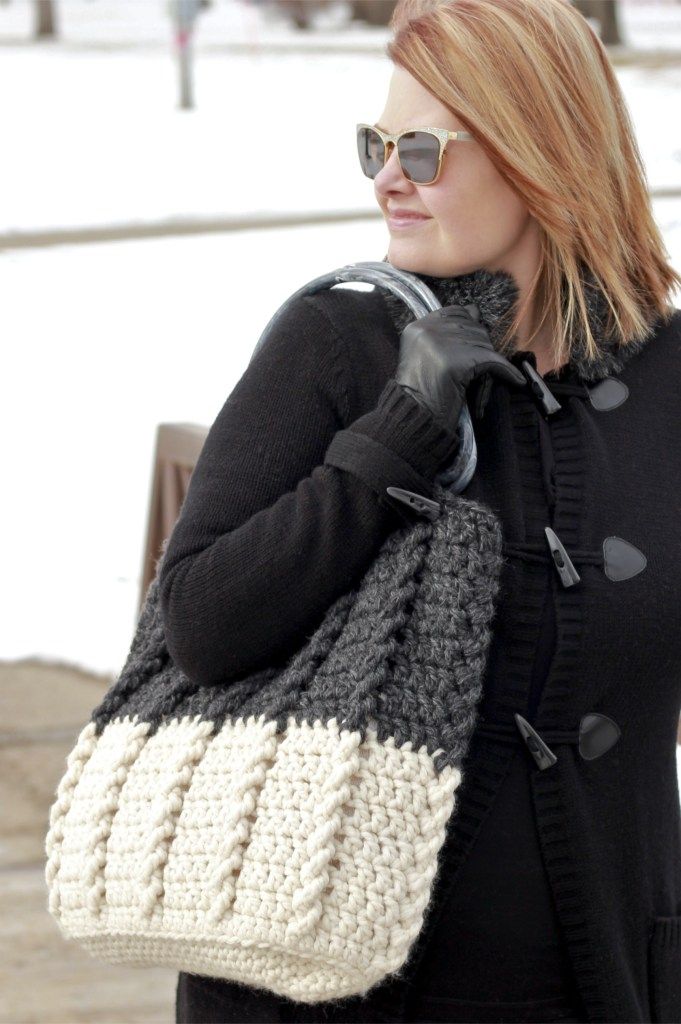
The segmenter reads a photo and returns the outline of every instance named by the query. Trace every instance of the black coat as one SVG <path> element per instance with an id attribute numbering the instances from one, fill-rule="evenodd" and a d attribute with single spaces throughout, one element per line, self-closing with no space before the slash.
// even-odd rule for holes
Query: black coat
<path id="1" fill-rule="evenodd" d="M 492 507 L 502 522 L 506 555 L 479 730 L 473 740 L 426 921 L 404 974 L 336 1007 L 308 1006 L 233 983 L 179 974 L 177 1020 L 447 1021 L 446 1000 L 411 1012 L 431 943 L 447 927 L 447 897 L 521 739 L 513 714 L 525 714 L 558 760 L 532 769 L 532 790 L 541 851 L 588 1021 L 681 1021 L 681 824 L 676 759 L 676 734 L 681 706 L 681 550 L 676 526 L 681 503 L 681 310 L 667 323 L 658 321 L 647 340 L 619 353 L 603 342 L 601 358 L 594 364 L 578 349 L 569 367 L 544 378 L 563 408 L 545 418 L 538 395 L 494 381 L 483 416 L 474 418 L 479 467 L 464 494 Z M 385 534 L 402 520 L 384 495 L 385 482 L 428 493 L 429 482 L 455 451 L 453 440 L 392 384 L 403 318 L 381 291 L 332 290 L 298 301 L 236 385 L 209 434 L 169 545 L 161 587 L 168 646 L 179 667 L 199 682 L 227 680 L 290 655 L 320 620 L 326 607 L 364 572 Z M 544 600 L 551 595 L 558 629 L 555 650 L 540 691 L 529 692 Z M 584 716 L 594 711 L 613 720 L 620 734 L 615 745 L 593 759 L 583 756 L 577 733 Z M 506 274 L 483 277 L 490 286 L 490 308 L 479 302 L 494 343 L 516 294 Z M 569 587 L 549 552 L 542 526 L 551 524 L 580 580 Z M 460 298 L 461 279 L 435 279 L 421 275 L 445 305 Z M 593 301 L 590 320 L 601 336 L 603 305 Z M 340 449 L 331 439 L 351 432 L 356 446 Z M 547 475 L 546 450 L 551 452 L 553 475 Z"/>

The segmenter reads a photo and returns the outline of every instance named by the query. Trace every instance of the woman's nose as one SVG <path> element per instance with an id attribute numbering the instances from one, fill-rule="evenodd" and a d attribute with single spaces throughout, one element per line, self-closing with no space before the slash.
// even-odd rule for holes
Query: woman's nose
<path id="1" fill-rule="evenodd" d="M 401 179 L 402 183 L 409 180 L 404 175 L 400 166 L 397 151 L 395 145 L 388 143 L 389 148 L 387 152 L 387 156 L 383 166 L 374 179 L 379 189 L 382 187 L 388 187 L 389 183 L 397 178 Z"/>

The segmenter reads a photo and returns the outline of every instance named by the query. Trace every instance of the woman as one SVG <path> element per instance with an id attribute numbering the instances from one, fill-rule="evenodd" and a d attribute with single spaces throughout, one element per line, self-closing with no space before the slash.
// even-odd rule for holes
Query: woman
<path id="1" fill-rule="evenodd" d="M 360 159 L 391 232 L 387 259 L 430 284 L 445 308 L 416 321 L 388 291 L 329 290 L 296 302 L 254 357 L 211 428 L 167 550 L 161 585 L 168 646 L 179 667 L 200 684 L 222 684 L 290 657 L 320 622 L 330 603 L 357 582 L 405 510 L 386 494 L 386 482 L 425 494 L 457 452 L 456 426 L 464 395 L 474 417 L 479 465 L 463 493 L 495 510 L 503 527 L 505 558 L 480 713 L 428 914 L 405 970 L 358 998 L 310 1006 L 236 983 L 180 973 L 177 996 L 177 1021 L 666 1021 L 681 1020 L 681 833 L 674 744 L 681 702 L 681 551 L 676 530 L 680 489 L 681 314 L 669 301 L 681 278 L 669 265 L 650 207 L 644 172 L 621 92 L 602 46 L 585 19 L 565 0 L 402 0 L 395 10 L 389 55 L 395 66 L 377 132 L 359 129 Z M 397 150 L 386 134 L 424 127 L 471 133 L 442 140 L 407 134 Z M 400 209 L 419 220 L 390 219 Z"/>

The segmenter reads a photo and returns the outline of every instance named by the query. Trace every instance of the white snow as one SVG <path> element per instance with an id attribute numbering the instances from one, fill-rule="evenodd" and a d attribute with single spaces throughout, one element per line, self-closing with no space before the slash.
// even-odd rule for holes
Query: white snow
<path id="1" fill-rule="evenodd" d="M 4 353 L 0 410 L 4 455 L 3 536 L 12 538 L 3 555 L 0 657 L 59 659 L 99 672 L 117 673 L 127 653 L 136 617 L 156 426 L 160 422 L 211 423 L 247 364 L 252 348 L 271 315 L 290 294 L 308 281 L 346 263 L 383 258 L 389 240 L 381 217 L 342 224 L 0 251 Z M 344 27 L 345 4 L 335 4 L 310 34 L 296 33 L 284 22 L 243 1 L 220 2 L 200 17 L 195 49 L 195 111 L 177 108 L 177 76 L 165 3 L 147 0 L 59 0 L 60 42 L 31 43 L 32 3 L 0 3 L 0 235 L 52 229 L 163 222 L 179 218 L 309 211 L 363 210 L 377 214 L 372 185 L 356 167 L 354 124 L 379 116 L 392 67 L 382 52 L 389 33 L 355 23 Z M 681 188 L 681 140 L 678 129 L 681 65 L 654 68 L 621 67 L 618 74 L 634 121 L 651 188 Z M 681 3 L 623 4 L 623 23 L 631 45 L 648 49 L 681 49 Z M 654 212 L 674 265 L 681 268 L 681 197 L 654 200 Z M 233 139 L 257 139 L 262 159 L 252 167 Z M 312 163 L 301 160 L 296 137 L 311 144 Z M 300 52 L 328 42 L 346 53 Z"/>

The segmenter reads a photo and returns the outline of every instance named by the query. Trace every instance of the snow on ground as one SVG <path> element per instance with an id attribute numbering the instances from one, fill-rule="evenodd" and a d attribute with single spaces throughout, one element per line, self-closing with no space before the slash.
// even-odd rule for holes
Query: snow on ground
<path id="1" fill-rule="evenodd" d="M 4 551 L 0 659 L 30 656 L 64 660 L 99 672 L 117 672 L 126 656 L 136 615 L 156 427 L 159 422 L 211 423 L 247 364 L 253 346 L 272 314 L 291 293 L 316 276 L 350 262 L 383 258 L 388 237 L 381 218 L 348 224 L 0 251 L 5 359 L 0 404 L 8 500 L 3 503 Z M 197 47 L 195 111 L 177 110 L 175 66 L 162 44 L 169 34 L 162 3 L 61 0 L 63 43 L 29 45 L 30 4 L 16 0 L 0 8 L 0 132 L 4 145 L 0 173 L 0 233 L 252 212 L 376 210 L 372 185 L 357 168 L 353 124 L 379 115 L 392 67 L 382 53 L 314 55 L 268 53 L 264 45 L 250 53 L 219 52 L 220 42 L 274 32 L 291 40 L 295 34 L 246 3 L 219 4 L 202 18 L 203 43 Z M 681 84 L 681 69 L 674 67 L 652 70 L 627 67 L 618 72 L 634 119 L 651 187 L 681 186 L 681 141 L 673 129 Z M 675 266 L 681 267 L 681 198 L 656 199 L 653 207 Z M 322 152 L 308 168 L 297 155 L 291 133 L 304 121 L 327 129 Z M 669 5 L 646 5 L 647 45 L 668 45 L 673 36 Z M 260 165 L 250 166 L 232 139 L 252 139 L 262 132 Z M 385 38 L 385 32 L 356 25 L 344 33 L 372 44 Z M 661 35 L 653 27 L 659 7 L 669 23 Z M 681 23 L 681 5 L 674 4 L 674 17 Z"/>

